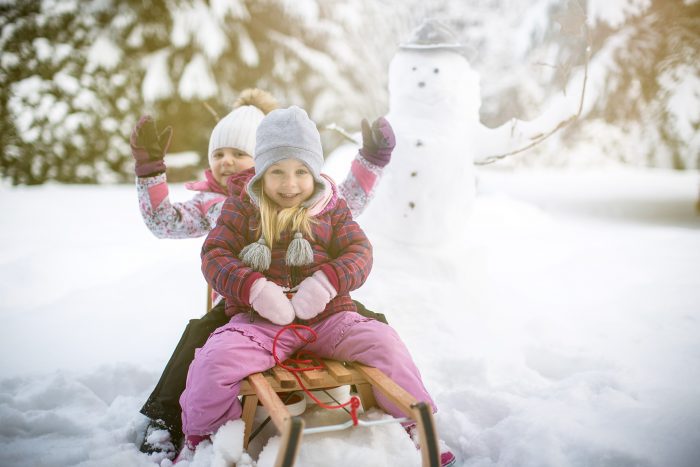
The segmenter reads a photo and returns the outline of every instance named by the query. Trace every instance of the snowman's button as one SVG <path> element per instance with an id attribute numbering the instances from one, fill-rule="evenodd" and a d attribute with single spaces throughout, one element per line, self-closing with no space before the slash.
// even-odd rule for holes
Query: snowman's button
<path id="1" fill-rule="evenodd" d="M 424 144 L 421 140 L 417 140 L 415 145 L 417 146 L 415 147 L 420 147 L 424 145 Z"/>
<path id="2" fill-rule="evenodd" d="M 412 201 L 410 202 L 409 203 L 409 207 L 412 209 L 416 208 L 415 207 L 415 203 Z"/>

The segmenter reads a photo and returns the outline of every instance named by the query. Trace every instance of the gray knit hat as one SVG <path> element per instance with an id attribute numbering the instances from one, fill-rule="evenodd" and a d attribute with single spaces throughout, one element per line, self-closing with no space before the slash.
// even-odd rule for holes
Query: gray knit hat
<path id="1" fill-rule="evenodd" d="M 295 105 L 285 109 L 277 109 L 272 111 L 263 118 L 257 129 L 254 160 L 255 164 L 255 175 L 248 183 L 247 190 L 254 202 L 259 205 L 259 199 L 252 189 L 253 185 L 260 180 L 269 166 L 284 159 L 293 158 L 300 160 L 309 168 L 317 185 L 323 187 L 325 183 L 320 174 L 324 161 L 320 135 L 315 124 L 308 116 L 304 110 Z"/>
<path id="2" fill-rule="evenodd" d="M 321 177 L 320 172 L 324 161 L 320 136 L 315 124 L 303 109 L 296 106 L 292 106 L 286 109 L 273 110 L 264 117 L 257 129 L 255 156 L 255 174 L 247 186 L 247 192 L 255 204 L 259 205 L 260 201 L 253 187 L 262 177 L 269 166 L 283 159 L 294 158 L 303 162 L 310 170 L 316 183 L 314 194 L 305 204 L 311 205 L 323 190 L 327 182 Z M 266 271 L 271 265 L 271 251 L 262 235 L 259 240 L 244 247 L 239 253 L 239 257 L 245 264 L 258 271 Z M 313 248 L 301 232 L 295 232 L 288 246 L 285 261 L 288 266 L 303 266 L 313 263 Z"/>

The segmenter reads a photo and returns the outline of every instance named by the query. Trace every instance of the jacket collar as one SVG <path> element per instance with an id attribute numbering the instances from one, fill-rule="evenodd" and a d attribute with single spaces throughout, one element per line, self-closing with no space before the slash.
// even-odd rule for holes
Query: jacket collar
<path id="1" fill-rule="evenodd" d="M 335 206 L 338 196 L 337 186 L 330 177 L 324 174 L 321 174 L 323 185 L 317 184 L 317 188 L 311 198 L 303 204 L 307 207 L 310 215 L 315 216 L 324 213 Z"/>
<path id="2" fill-rule="evenodd" d="M 226 190 L 217 183 L 210 168 L 204 171 L 205 180 L 198 181 L 185 183 L 185 188 L 192 191 L 209 192 L 213 192 L 218 193 L 224 195 L 228 194 Z"/>

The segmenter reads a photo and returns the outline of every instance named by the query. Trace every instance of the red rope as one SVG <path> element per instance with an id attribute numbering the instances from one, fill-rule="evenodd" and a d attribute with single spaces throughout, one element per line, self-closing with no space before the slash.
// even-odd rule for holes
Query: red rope
<path id="1" fill-rule="evenodd" d="M 350 414 L 353 421 L 353 425 L 358 425 L 358 417 L 357 412 L 361 404 L 358 396 L 352 396 L 350 400 L 344 404 L 334 405 L 329 405 L 324 403 L 317 398 L 305 387 L 299 374 L 304 371 L 319 370 L 323 369 L 324 367 L 321 359 L 313 353 L 305 351 L 299 351 L 292 357 L 282 362 L 277 355 L 277 344 L 280 337 L 286 331 L 293 331 L 298 338 L 305 344 L 315 342 L 317 338 L 317 333 L 311 328 L 307 326 L 298 324 L 290 324 L 280 329 L 274 338 L 272 351 L 274 359 L 277 365 L 289 371 L 295 378 L 301 388 L 316 404 L 325 409 L 331 410 L 344 408 L 350 406 L 351 411 Z M 306 331 L 308 335 L 302 334 L 301 330 Z M 309 365 L 307 366 L 290 366 L 292 365 Z"/>

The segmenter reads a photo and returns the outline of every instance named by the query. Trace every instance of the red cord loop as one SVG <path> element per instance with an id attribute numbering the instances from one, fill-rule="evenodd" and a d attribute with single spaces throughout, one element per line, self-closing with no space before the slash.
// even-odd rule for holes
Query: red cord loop
<path id="1" fill-rule="evenodd" d="M 277 344 L 280 337 L 284 332 L 291 330 L 303 343 L 311 343 L 316 341 L 317 337 L 317 333 L 311 328 L 307 326 L 298 324 L 290 324 L 280 329 L 274 338 L 272 351 L 274 359 L 277 365 L 289 371 L 294 377 L 302 389 L 316 404 L 325 409 L 331 410 L 336 409 L 340 409 L 350 406 L 350 414 L 353 421 L 353 425 L 358 425 L 358 410 L 362 404 L 357 396 L 352 396 L 350 400 L 344 404 L 334 405 L 325 404 L 321 401 L 305 387 L 298 373 L 306 371 L 319 370 L 324 368 L 322 361 L 319 357 L 311 352 L 300 350 L 292 357 L 283 362 L 279 358 L 277 354 Z M 304 334 L 300 331 L 305 331 L 307 335 Z"/>

